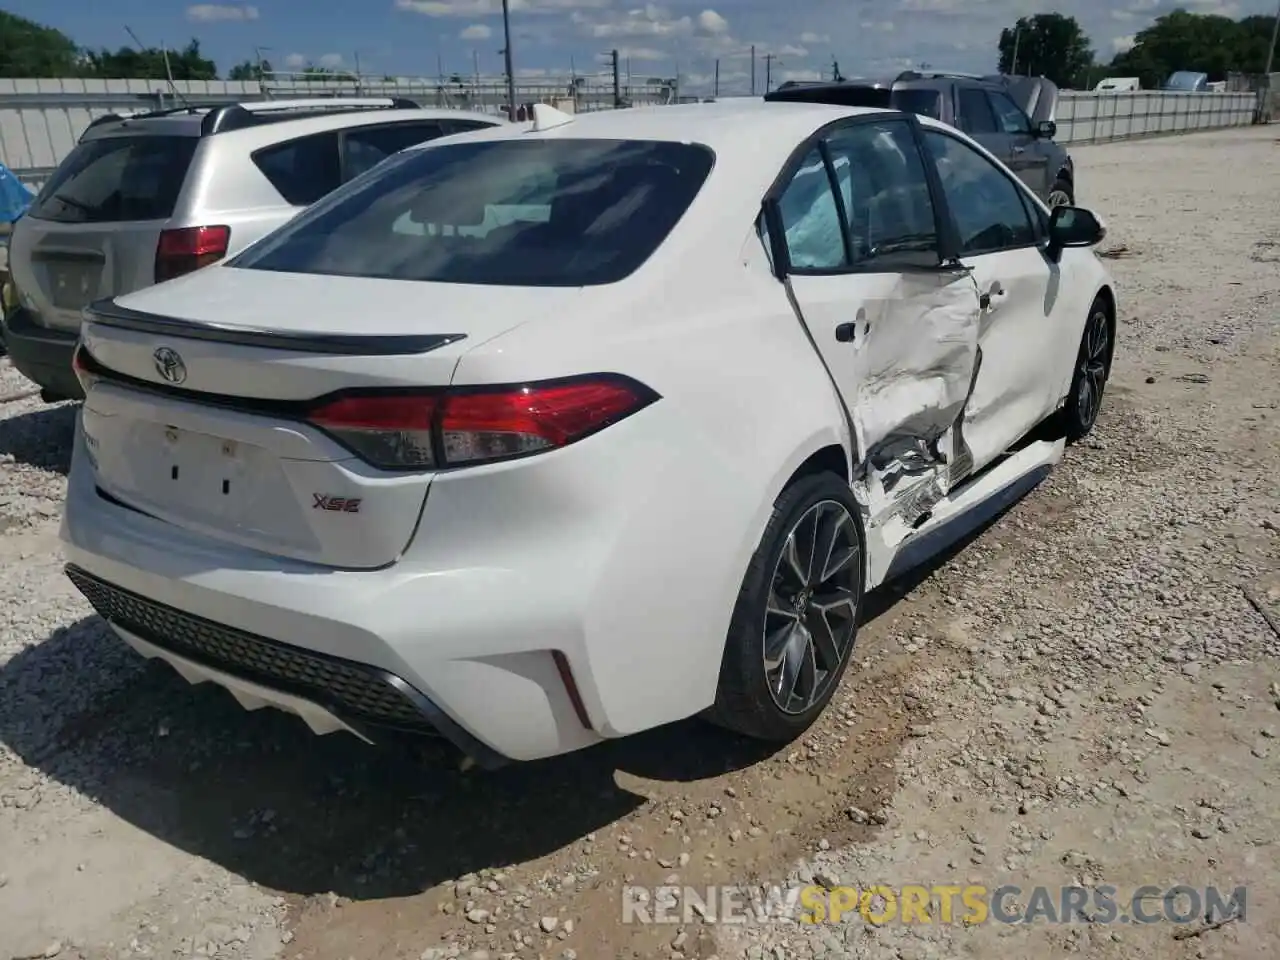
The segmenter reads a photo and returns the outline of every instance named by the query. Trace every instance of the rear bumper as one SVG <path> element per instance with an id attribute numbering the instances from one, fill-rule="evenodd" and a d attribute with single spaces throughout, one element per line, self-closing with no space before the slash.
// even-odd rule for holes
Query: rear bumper
<path id="1" fill-rule="evenodd" d="M 376 667 L 319 654 L 187 614 L 117 587 L 71 563 L 65 571 L 72 582 L 126 642 L 145 657 L 164 660 L 191 683 L 213 682 L 229 690 L 247 710 L 269 705 L 298 715 L 316 733 L 325 734 L 344 730 L 372 743 L 386 730 L 444 737 L 487 769 L 502 766 L 507 759 L 474 738 L 401 677 Z"/>
<path id="2" fill-rule="evenodd" d="M 69 576 L 120 636 L 145 655 L 164 658 L 191 682 L 212 681 L 228 688 L 245 706 L 271 705 L 299 715 L 318 733 L 347 730 L 375 743 L 393 731 L 443 736 L 484 767 L 556 755 L 597 743 L 603 736 L 583 725 L 548 644 L 534 633 L 512 636 L 520 611 L 499 612 L 456 602 L 456 590 L 501 594 L 490 570 L 412 571 L 396 567 L 372 571 L 336 571 L 221 545 L 105 499 L 94 486 L 78 425 L 62 531 Z M 573 618 L 569 609 L 549 612 L 558 623 Z"/>
<path id="3" fill-rule="evenodd" d="M 84 397 L 83 391 L 72 367 L 72 360 L 79 335 L 53 329 L 38 324 L 26 308 L 18 308 L 3 319 L 4 340 L 13 366 L 43 389 L 60 398 L 78 400 Z"/>

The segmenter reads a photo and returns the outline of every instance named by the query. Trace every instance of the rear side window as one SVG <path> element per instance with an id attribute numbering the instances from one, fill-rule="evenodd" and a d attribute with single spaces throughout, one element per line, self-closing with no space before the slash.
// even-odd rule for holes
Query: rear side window
<path id="1" fill-rule="evenodd" d="M 985 91 L 979 88 L 963 87 L 958 91 L 961 129 L 970 134 L 988 134 L 997 132 L 996 121 Z"/>
<path id="2" fill-rule="evenodd" d="M 68 223 L 97 223 L 162 220 L 171 217 L 198 142 L 196 137 L 148 136 L 126 136 L 94 139 L 77 145 L 53 174 L 29 210 L 29 215 L 37 219 Z"/>
<path id="3" fill-rule="evenodd" d="M 450 118 L 447 122 L 449 133 L 459 133 L 488 128 L 497 125 L 476 120 L 462 119 L 454 119 Z"/>
<path id="4" fill-rule="evenodd" d="M 341 182 L 341 170 L 337 132 L 328 132 L 298 139 L 258 150 L 253 155 L 254 163 L 286 202 L 294 206 L 307 206 L 317 201 L 338 187 Z"/>
<path id="5" fill-rule="evenodd" d="M 942 99 L 940 91 L 927 89 L 900 89 L 894 91 L 891 98 L 891 105 L 895 108 L 903 111 L 925 116 L 935 119 L 942 119 Z"/>
<path id="6" fill-rule="evenodd" d="M 232 261 L 234 267 L 285 272 L 440 282 L 523 286 L 574 286 L 613 283 L 636 271 L 667 237 L 702 187 L 714 163 L 714 154 L 703 145 L 660 141 L 612 141 L 564 138 L 447 144 L 395 156 L 370 175 L 347 185 Z"/>
<path id="7" fill-rule="evenodd" d="M 440 121 L 420 121 L 387 126 L 358 128 L 347 131 L 343 138 L 343 179 L 353 179 L 402 149 L 440 137 L 445 131 Z"/>

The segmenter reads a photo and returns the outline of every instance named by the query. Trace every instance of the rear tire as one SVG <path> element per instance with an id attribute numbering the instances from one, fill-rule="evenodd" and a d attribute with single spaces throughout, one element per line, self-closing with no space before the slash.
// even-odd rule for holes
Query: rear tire
<path id="1" fill-rule="evenodd" d="M 1112 324 L 1107 302 L 1101 297 L 1096 297 L 1090 308 L 1077 356 L 1070 389 L 1061 414 L 1061 430 L 1069 444 L 1080 440 L 1092 431 L 1101 407 L 1104 391 L 1109 376 L 1114 349 Z"/>
<path id="2" fill-rule="evenodd" d="M 716 701 L 706 714 L 713 723 L 755 739 L 786 743 L 803 734 L 821 714 L 840 683 L 855 644 L 865 582 L 865 542 L 857 503 L 844 479 L 828 472 L 799 478 L 778 497 L 760 543 L 751 560 L 736 603 L 725 644 Z"/>

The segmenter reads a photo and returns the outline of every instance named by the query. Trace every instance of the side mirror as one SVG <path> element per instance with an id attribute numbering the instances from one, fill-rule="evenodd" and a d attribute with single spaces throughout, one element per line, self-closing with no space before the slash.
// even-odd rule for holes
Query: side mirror
<path id="1" fill-rule="evenodd" d="M 1053 139 L 1056 135 L 1057 129 L 1056 122 L 1051 120 L 1045 120 L 1039 122 L 1036 126 L 1036 137 L 1044 139 Z"/>
<path id="2" fill-rule="evenodd" d="M 1092 247 L 1101 242 L 1106 236 L 1106 227 L 1096 215 L 1084 208 L 1064 205 L 1053 208 L 1048 229 L 1050 255 L 1055 259 L 1062 249 L 1070 247 Z"/>

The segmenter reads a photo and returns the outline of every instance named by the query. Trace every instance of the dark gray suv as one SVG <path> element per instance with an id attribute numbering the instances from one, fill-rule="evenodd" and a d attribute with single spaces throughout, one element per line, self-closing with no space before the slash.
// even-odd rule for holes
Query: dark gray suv
<path id="1" fill-rule="evenodd" d="M 1069 153 L 1053 140 L 1057 127 L 1052 117 L 1057 98 L 1057 87 L 1044 77 L 981 76 L 962 74 L 907 71 L 890 80 L 852 79 L 832 81 L 790 81 L 765 96 L 765 100 L 832 103 L 837 105 L 892 108 L 932 117 L 962 130 L 1003 162 L 1050 206 L 1074 204 L 1075 174 Z"/>

